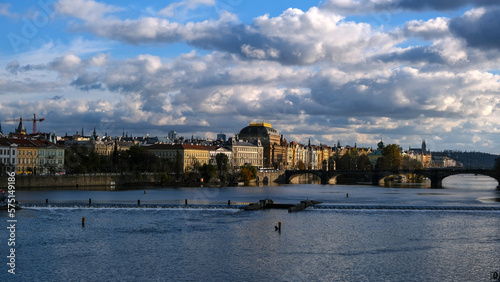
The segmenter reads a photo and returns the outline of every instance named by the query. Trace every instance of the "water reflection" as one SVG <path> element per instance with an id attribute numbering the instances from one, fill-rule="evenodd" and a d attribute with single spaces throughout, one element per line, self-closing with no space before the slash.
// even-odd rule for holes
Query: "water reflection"
<path id="1" fill-rule="evenodd" d="M 443 188 L 457 189 L 478 190 L 492 190 L 496 189 L 499 184 L 495 179 L 487 176 L 482 175 L 466 174 L 461 175 L 455 175 L 447 177 L 443 179 L 442 184 Z"/>

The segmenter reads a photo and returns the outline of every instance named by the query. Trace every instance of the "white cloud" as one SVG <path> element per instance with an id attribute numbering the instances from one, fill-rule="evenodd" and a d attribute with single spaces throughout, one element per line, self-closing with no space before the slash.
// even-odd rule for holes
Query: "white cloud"
<path id="1" fill-rule="evenodd" d="M 215 5 L 215 0 L 183 0 L 185 1 L 175 2 L 173 3 L 158 12 L 159 16 L 160 15 L 168 17 L 172 17 L 176 14 L 174 13 L 179 13 L 179 10 L 183 10 L 183 12 L 187 12 L 188 10 L 192 10 L 202 5 L 212 6 Z"/>

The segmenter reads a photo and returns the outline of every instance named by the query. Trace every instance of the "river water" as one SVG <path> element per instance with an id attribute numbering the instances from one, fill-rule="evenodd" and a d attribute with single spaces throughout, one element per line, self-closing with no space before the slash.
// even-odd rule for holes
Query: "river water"
<path id="1" fill-rule="evenodd" d="M 9 231 L 4 227 L 0 233 L 1 247 L 0 281 L 305 281 L 496 281 L 491 277 L 500 270 L 500 193 L 496 188 L 496 181 L 484 177 L 469 175 L 450 177 L 443 182 L 445 189 L 426 189 L 415 185 L 404 188 L 390 188 L 356 185 L 328 185 L 306 184 L 254 187 L 206 188 L 161 188 L 119 191 L 52 191 L 44 190 L 16 191 L 16 198 L 26 207 L 16 213 L 15 247 L 16 263 L 15 275 L 9 274 L 7 264 Z M 317 208 L 310 208 L 294 214 L 284 210 L 243 211 L 235 206 L 264 198 L 269 198 L 280 203 L 295 203 L 307 199 L 324 202 Z M 5 211 L 0 217 L 3 226 L 7 226 L 7 216 Z M 282 225 L 281 233 L 274 230 L 279 221 Z M 204 205 L 183 207 L 186 198 L 190 204 Z M 480 210 L 494 206 L 498 210 Z M 454 208 L 441 211 L 435 207 Z M 374 209 L 367 207 L 396 207 Z M 93 205 L 87 206 L 90 198 Z M 229 199 L 232 206 L 226 207 Z"/>

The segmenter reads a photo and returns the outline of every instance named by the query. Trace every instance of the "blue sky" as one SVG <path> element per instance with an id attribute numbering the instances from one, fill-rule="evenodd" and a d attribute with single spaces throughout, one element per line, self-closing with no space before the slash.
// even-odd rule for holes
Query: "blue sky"
<path id="1" fill-rule="evenodd" d="M 418 147 L 424 138 L 431 150 L 456 149 L 500 153 L 499 90 L 500 2 L 491 0 L 343 0 L 305 1 L 190 0 L 182 1 L 143 1 L 41 0 L 37 1 L 5 1 L 0 4 L 0 30 L 4 37 L 0 42 L 0 118 L 4 132 L 13 130 L 16 124 L 4 122 L 5 119 L 36 114 L 47 119 L 38 125 L 41 131 L 72 134 L 84 127 L 87 133 L 96 127 L 99 134 L 121 135 L 123 131 L 136 135 L 166 136 L 168 131 L 175 130 L 181 135 L 213 138 L 220 132 L 232 136 L 251 121 L 268 121 L 290 141 L 336 144 L 374 147 L 383 135 L 384 142 L 400 144 L 403 148 Z"/>

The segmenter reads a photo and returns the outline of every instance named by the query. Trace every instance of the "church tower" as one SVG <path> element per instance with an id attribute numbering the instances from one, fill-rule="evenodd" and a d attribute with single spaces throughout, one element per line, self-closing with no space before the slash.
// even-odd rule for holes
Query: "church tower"
<path id="1" fill-rule="evenodd" d="M 18 127 L 15 131 L 16 134 L 26 134 L 26 130 L 23 125 L 22 120 L 22 118 L 20 118 L 20 121 Z"/>

